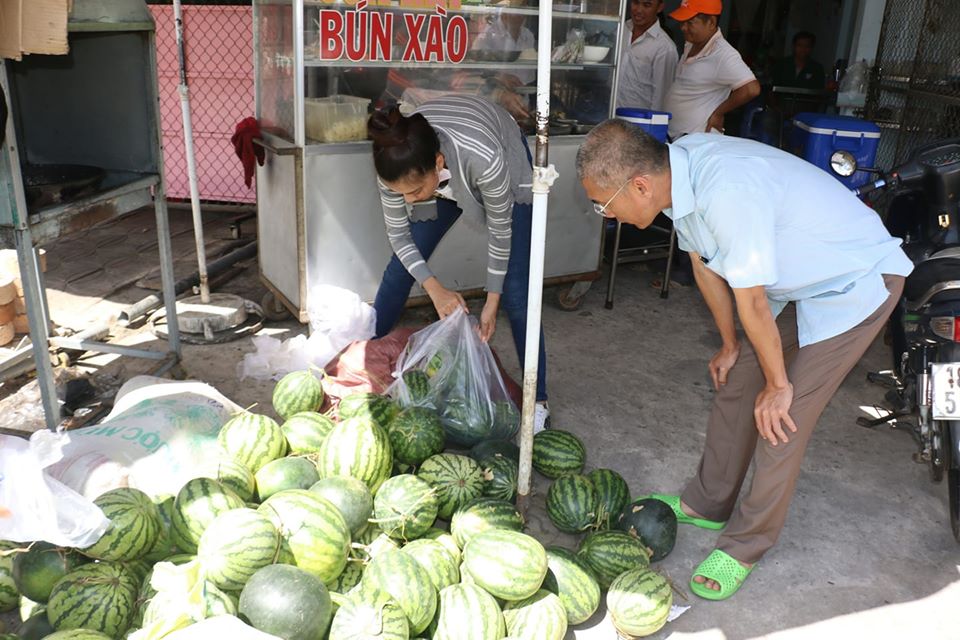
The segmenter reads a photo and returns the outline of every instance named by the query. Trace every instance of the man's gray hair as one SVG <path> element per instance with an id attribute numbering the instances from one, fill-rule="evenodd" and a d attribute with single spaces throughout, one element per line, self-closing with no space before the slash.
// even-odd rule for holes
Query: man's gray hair
<path id="1" fill-rule="evenodd" d="M 620 119 L 610 119 L 597 126 L 587 135 L 586 139 L 578 151 L 576 164 L 578 175 L 581 181 L 588 177 L 600 188 L 614 188 L 631 177 L 639 175 L 657 175 L 667 170 L 669 165 L 669 153 L 667 145 L 658 141 L 637 126 Z"/>

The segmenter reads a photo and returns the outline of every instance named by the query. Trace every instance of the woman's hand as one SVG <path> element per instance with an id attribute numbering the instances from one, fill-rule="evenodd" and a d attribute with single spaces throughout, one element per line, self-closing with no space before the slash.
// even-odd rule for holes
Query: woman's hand
<path id="1" fill-rule="evenodd" d="M 435 307 L 435 308 L 441 320 L 451 314 L 458 308 L 462 308 L 466 312 L 470 312 L 462 295 L 457 292 L 447 289 L 434 277 L 430 277 L 423 285 Z"/>
<path id="2" fill-rule="evenodd" d="M 479 333 L 480 337 L 483 342 L 488 342 L 495 332 L 497 315 L 500 301 L 500 294 L 492 293 L 488 293 L 487 298 L 480 315 Z"/>

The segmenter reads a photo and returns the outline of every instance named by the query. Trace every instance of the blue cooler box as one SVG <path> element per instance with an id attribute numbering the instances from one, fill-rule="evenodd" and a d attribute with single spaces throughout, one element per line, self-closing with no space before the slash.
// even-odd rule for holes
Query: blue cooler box
<path id="1" fill-rule="evenodd" d="M 662 112 L 643 109 L 627 108 L 617 108 L 615 114 L 618 119 L 622 119 L 638 126 L 655 138 L 662 142 L 667 142 L 668 127 L 671 114 L 667 112 Z"/>
<path id="2" fill-rule="evenodd" d="M 871 180 L 871 173 L 860 171 L 845 179 L 835 174 L 830 167 L 830 158 L 836 150 L 846 150 L 855 157 L 859 167 L 874 167 L 880 136 L 880 128 L 873 123 L 855 117 L 814 113 L 801 113 L 794 116 L 790 147 L 792 152 L 831 174 L 849 188 L 855 188 L 863 185 Z"/>

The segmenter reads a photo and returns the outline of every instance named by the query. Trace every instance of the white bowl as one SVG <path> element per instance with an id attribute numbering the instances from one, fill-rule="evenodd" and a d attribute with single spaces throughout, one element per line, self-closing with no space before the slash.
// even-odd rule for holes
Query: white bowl
<path id="1" fill-rule="evenodd" d="M 590 63 L 599 63 L 605 59 L 611 48 L 607 46 L 598 46 L 584 45 L 583 50 L 582 61 Z"/>

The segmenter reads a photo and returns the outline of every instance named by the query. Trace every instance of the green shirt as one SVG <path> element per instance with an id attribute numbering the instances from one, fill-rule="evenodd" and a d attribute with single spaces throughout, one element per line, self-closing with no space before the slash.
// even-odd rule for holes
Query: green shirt
<path id="1" fill-rule="evenodd" d="M 797 74 L 796 64 L 792 55 L 781 59 L 774 64 L 771 75 L 774 86 L 782 86 L 821 90 L 825 88 L 825 76 L 823 66 L 810 58 L 802 70 Z"/>

